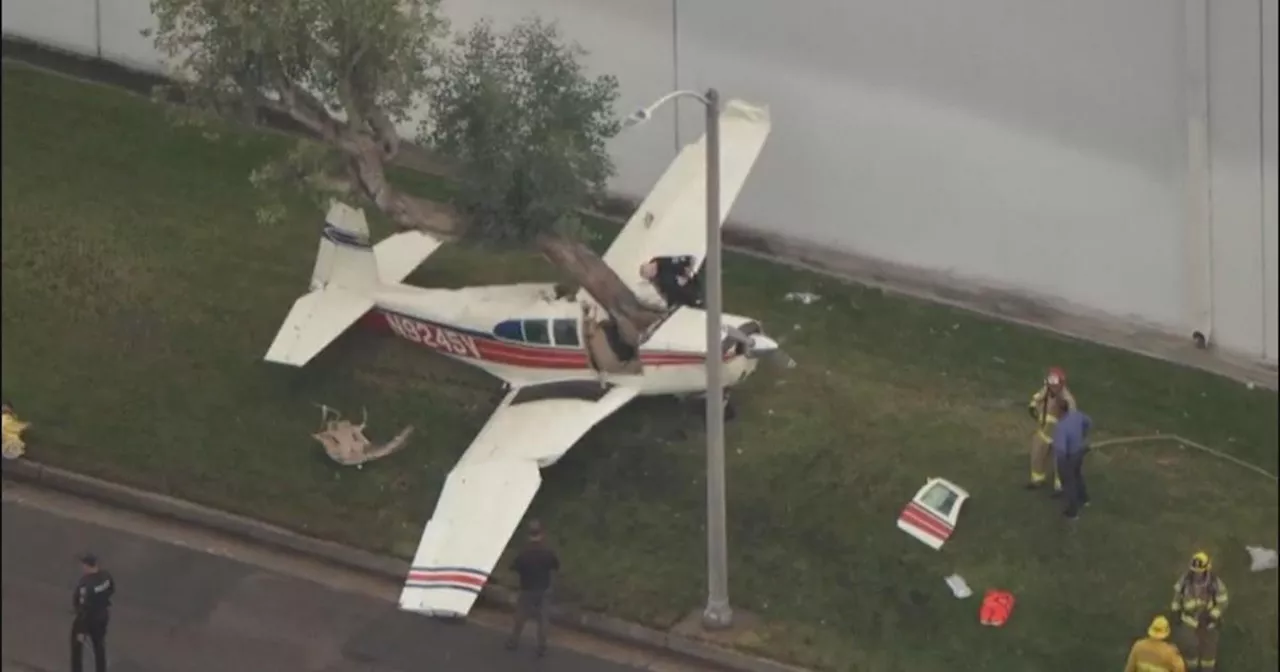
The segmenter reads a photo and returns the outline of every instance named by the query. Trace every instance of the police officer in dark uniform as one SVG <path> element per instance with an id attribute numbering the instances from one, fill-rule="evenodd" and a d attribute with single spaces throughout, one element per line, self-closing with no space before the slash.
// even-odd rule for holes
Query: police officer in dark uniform
<path id="1" fill-rule="evenodd" d="M 83 574 L 77 584 L 73 597 L 73 607 L 76 613 L 71 632 L 71 672 L 83 672 L 83 645 L 87 639 L 92 645 L 95 672 L 106 672 L 107 668 L 105 639 L 112 597 L 115 591 L 115 581 L 109 573 L 99 567 L 97 557 L 89 552 L 80 558 Z"/>
<path id="2" fill-rule="evenodd" d="M 663 256 L 655 257 L 641 267 L 641 275 L 653 284 L 669 307 L 685 306 L 700 308 L 703 304 L 703 295 L 700 276 L 694 262 L 694 258 L 688 254 L 679 256 Z"/>
<path id="3" fill-rule="evenodd" d="M 537 643 L 536 656 L 541 657 L 546 654 L 549 607 L 548 603 L 554 575 L 561 569 L 558 556 L 546 545 L 543 528 L 537 520 L 529 523 L 529 543 L 512 562 L 511 568 L 518 574 L 520 589 L 517 600 L 515 617 L 512 630 L 505 645 L 509 651 L 517 648 L 526 620 L 536 619 L 537 629 Z"/>

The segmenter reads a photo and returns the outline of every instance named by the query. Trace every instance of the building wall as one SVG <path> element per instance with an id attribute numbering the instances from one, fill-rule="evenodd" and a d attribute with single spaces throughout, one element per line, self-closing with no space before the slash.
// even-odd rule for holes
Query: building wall
<path id="1" fill-rule="evenodd" d="M 1262 32 L 1260 28 L 1260 4 L 1255 0 L 1208 0 L 1212 7 L 1209 19 L 1208 99 L 1211 223 L 1211 256 L 1212 317 L 1214 332 L 1221 346 L 1245 350 L 1256 348 L 1261 358 L 1267 345 L 1266 324 L 1269 315 L 1274 324 L 1275 305 L 1266 306 L 1266 275 L 1274 286 L 1276 271 L 1274 249 L 1268 254 L 1264 248 L 1262 82 Z M 1269 337 L 1274 351 L 1274 330 Z M 1274 212 L 1270 228 L 1275 229 Z"/>
<path id="2" fill-rule="evenodd" d="M 724 94 L 771 106 L 775 131 L 731 216 L 737 225 L 797 238 L 812 244 L 953 276 L 956 282 L 1019 292 L 1180 334 L 1202 331 L 1223 349 L 1275 363 L 1277 355 L 1276 234 L 1276 3 L 1272 0 L 972 0 L 961 4 L 921 0 L 808 0 L 803 6 L 772 0 L 444 0 L 458 28 L 486 15 L 501 25 L 535 12 L 558 20 L 566 33 L 590 51 L 589 68 L 618 76 L 622 84 L 621 112 L 647 103 L 673 88 L 718 87 Z M 139 30 L 152 22 L 144 0 L 4 0 L 4 32 L 149 69 L 159 69 L 159 59 Z M 702 133 L 701 111 L 687 103 L 667 108 L 649 124 L 627 130 L 612 143 L 620 169 L 613 187 L 626 195 L 644 194 L 682 143 Z"/>
<path id="3" fill-rule="evenodd" d="M 1277 147 L 1280 142 L 1277 130 L 1277 118 L 1280 113 L 1280 73 L 1277 62 L 1280 58 L 1278 32 L 1280 21 L 1280 4 L 1273 1 L 1261 0 L 1262 8 L 1261 35 L 1262 47 L 1262 76 L 1261 80 L 1263 155 L 1263 209 L 1261 242 L 1264 252 L 1264 276 L 1265 335 L 1263 339 L 1265 350 L 1265 361 L 1277 362 L 1280 328 L 1277 323 L 1277 306 L 1280 302 L 1277 286 L 1280 275 L 1277 259 L 1280 242 L 1277 237 L 1278 208 Z"/>

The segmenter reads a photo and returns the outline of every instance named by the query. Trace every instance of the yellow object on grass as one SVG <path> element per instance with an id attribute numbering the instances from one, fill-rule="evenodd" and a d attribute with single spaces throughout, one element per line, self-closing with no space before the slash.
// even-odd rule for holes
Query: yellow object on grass
<path id="1" fill-rule="evenodd" d="M 25 444 L 22 438 L 22 433 L 29 427 L 30 423 L 20 420 L 10 409 L 5 409 L 2 415 L 2 421 L 3 449 L 3 455 L 5 459 L 15 459 L 22 456 L 25 451 Z"/>

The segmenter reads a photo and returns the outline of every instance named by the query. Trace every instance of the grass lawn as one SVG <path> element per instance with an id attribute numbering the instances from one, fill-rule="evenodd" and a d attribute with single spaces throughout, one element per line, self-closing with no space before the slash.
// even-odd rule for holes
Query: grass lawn
<path id="1" fill-rule="evenodd" d="M 1030 424 L 1023 405 L 1049 363 L 1066 367 L 1082 405 L 1095 417 L 1099 438 L 1166 432 L 1206 443 L 1276 473 L 1277 395 L 1198 372 L 739 256 L 726 256 L 725 303 L 733 312 L 758 317 L 784 341 L 801 366 L 781 374 L 758 373 L 738 394 L 739 418 L 728 426 L 731 590 L 736 606 L 761 616 L 760 625 L 738 635 L 738 646 L 825 669 L 930 672 L 961 668 L 990 671 L 1117 669 L 1153 615 L 1167 606 L 1171 585 L 1194 549 L 1212 550 L 1233 595 L 1220 657 L 1224 671 L 1277 669 L 1277 573 L 1249 573 L 1244 544 L 1277 545 L 1277 484 L 1247 470 L 1196 452 L 1159 444 L 1099 449 L 1088 465 L 1095 502 L 1072 535 L 1048 499 L 1024 492 Z M 222 141 L 167 126 L 157 106 L 122 92 L 6 64 L 3 81 L 3 391 L 34 424 L 32 458 L 193 499 L 365 547 L 410 556 L 445 474 L 493 409 L 495 380 L 383 336 L 353 331 L 302 371 L 260 361 L 293 300 L 306 289 L 318 234 L 319 214 L 270 228 L 255 224 L 247 174 L 282 139 L 232 132 Z M 636 403 L 594 431 L 548 473 L 533 510 L 548 523 L 565 565 L 564 600 L 666 628 L 704 601 L 703 460 L 700 418 L 657 401 Z M 356 414 L 366 404 L 375 441 L 410 423 L 419 428 L 407 450 L 359 472 L 336 468 L 309 435 L 320 421 L 316 402 Z M 936 553 L 895 528 L 897 514 L 926 476 L 953 479 L 974 494 L 950 543 Z M 458 285 L 552 277 L 544 261 L 524 254 L 488 255 L 452 246 L 435 255 L 411 279 L 417 284 Z M 952 571 L 962 573 L 978 593 L 993 586 L 1015 591 L 1020 601 L 1008 626 L 998 631 L 977 624 L 978 599 L 954 600 L 942 579 Z M 783 301 L 792 289 L 822 295 L 809 306 Z"/>

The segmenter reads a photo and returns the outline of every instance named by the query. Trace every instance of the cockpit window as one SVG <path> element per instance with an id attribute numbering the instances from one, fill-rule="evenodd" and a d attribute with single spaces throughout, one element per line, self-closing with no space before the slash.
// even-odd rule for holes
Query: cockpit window
<path id="1" fill-rule="evenodd" d="M 556 319 L 553 324 L 554 336 L 556 345 L 571 346 L 576 346 L 580 345 L 578 330 L 577 321 L 572 319 Z"/>
<path id="2" fill-rule="evenodd" d="M 547 320 L 525 320 L 523 323 L 524 341 L 536 344 L 550 344 L 550 336 L 548 331 Z"/>

